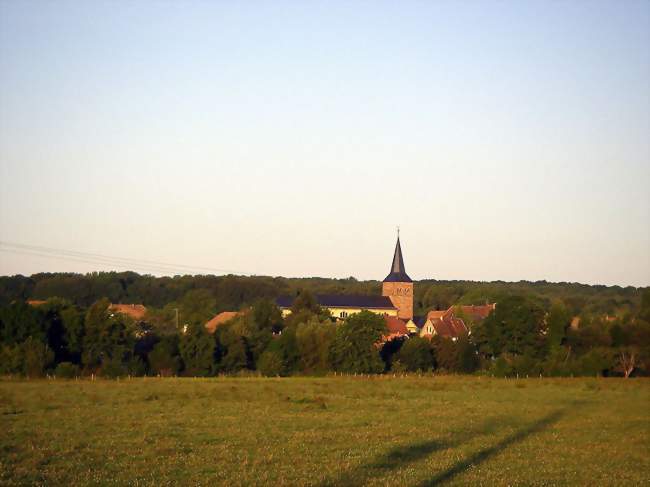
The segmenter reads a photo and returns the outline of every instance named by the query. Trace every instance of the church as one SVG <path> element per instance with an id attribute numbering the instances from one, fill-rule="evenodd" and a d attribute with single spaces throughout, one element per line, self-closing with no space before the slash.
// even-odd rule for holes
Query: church
<path id="1" fill-rule="evenodd" d="M 419 333 L 420 329 L 415 322 L 413 314 L 414 306 L 414 283 L 406 272 L 401 247 L 400 240 L 398 235 L 390 272 L 382 282 L 382 295 L 316 295 L 316 300 L 320 306 L 327 309 L 335 319 L 342 320 L 353 314 L 366 310 L 384 316 L 391 337 Z M 275 301 L 285 317 L 290 314 L 293 301 L 293 297 L 282 297 Z"/>
<path id="2" fill-rule="evenodd" d="M 455 340 L 464 335 L 468 334 L 469 330 L 461 316 L 469 318 L 474 322 L 483 321 L 495 308 L 496 304 L 487 304 L 479 306 L 453 306 L 446 310 L 429 310 L 425 316 L 418 317 L 414 316 L 414 282 L 406 272 L 398 231 L 397 240 L 389 273 L 383 281 L 381 295 L 316 295 L 315 297 L 319 305 L 329 311 L 333 319 L 341 321 L 354 314 L 366 310 L 382 316 L 386 323 L 387 333 L 384 337 L 384 341 L 401 337 L 417 335 L 428 338 L 438 336 Z M 213 334 L 217 327 L 231 320 L 245 311 L 220 313 L 206 324 L 208 331 Z M 290 314 L 294 297 L 285 296 L 277 298 L 276 303 L 284 318 Z"/>
<path id="3" fill-rule="evenodd" d="M 453 306 L 446 310 L 431 310 L 421 317 L 414 316 L 414 283 L 406 272 L 399 235 L 398 235 L 390 271 L 382 283 L 382 295 L 316 295 L 316 300 L 320 306 L 327 309 L 335 320 L 343 320 L 353 314 L 366 310 L 382 315 L 385 319 L 388 332 L 385 340 L 403 336 L 416 335 L 428 338 L 438 336 L 455 340 L 470 333 L 465 321 L 458 314 L 469 318 L 474 322 L 483 321 L 495 308 L 496 304 L 461 306 Z M 276 302 L 284 317 L 290 314 L 294 298 L 281 296 Z"/>

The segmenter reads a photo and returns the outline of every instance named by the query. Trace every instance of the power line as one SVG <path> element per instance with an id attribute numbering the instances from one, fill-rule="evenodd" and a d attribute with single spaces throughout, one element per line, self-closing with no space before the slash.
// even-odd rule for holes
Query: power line
<path id="1" fill-rule="evenodd" d="M 199 273 L 199 271 L 218 274 L 228 273 L 244 275 L 249 273 L 228 269 L 221 269 L 164 262 L 149 260 L 128 258 L 64 249 L 60 249 L 12 242 L 0 241 L 0 251 L 26 255 L 32 255 L 86 263 L 114 266 L 129 270 L 135 267 L 139 269 L 162 273 Z"/>
<path id="2" fill-rule="evenodd" d="M 87 259 L 62 255 L 57 255 L 25 250 L 8 249 L 0 248 L 0 252 L 23 255 L 42 257 L 63 261 L 88 263 L 91 264 L 109 266 L 125 270 L 132 270 L 136 269 L 142 271 L 160 273 L 169 273 L 174 271 L 174 269 L 168 268 L 158 268 L 134 263 L 126 264 L 128 263 L 113 262 L 102 260 Z M 179 273 L 188 272 L 186 271 L 176 272 Z"/>

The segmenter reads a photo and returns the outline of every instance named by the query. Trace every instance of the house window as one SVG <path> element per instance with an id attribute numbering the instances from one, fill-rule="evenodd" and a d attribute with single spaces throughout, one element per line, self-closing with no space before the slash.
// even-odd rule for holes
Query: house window
<path id="1" fill-rule="evenodd" d="M 341 311 L 340 314 L 340 318 L 346 318 L 348 315 L 348 313 L 344 311 Z"/>

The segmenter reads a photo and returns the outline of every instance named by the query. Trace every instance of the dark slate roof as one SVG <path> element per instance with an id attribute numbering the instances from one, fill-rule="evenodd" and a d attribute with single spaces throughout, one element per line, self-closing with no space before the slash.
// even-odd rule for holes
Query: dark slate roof
<path id="1" fill-rule="evenodd" d="M 426 316 L 415 316 L 413 317 L 413 321 L 419 329 L 423 327 L 425 323 L 427 318 Z"/>
<path id="2" fill-rule="evenodd" d="M 383 309 L 396 309 L 389 297 L 385 296 L 371 295 L 316 295 L 315 297 L 319 305 L 325 307 L 355 308 L 370 309 L 382 308 Z M 280 308 L 290 308 L 295 298 L 290 296 L 284 296 L 277 298 L 276 303 Z"/>
<path id="3" fill-rule="evenodd" d="M 412 282 L 411 278 L 406 274 L 400 243 L 399 236 L 398 236 L 393 260 L 390 273 L 384 280 L 384 282 Z"/>

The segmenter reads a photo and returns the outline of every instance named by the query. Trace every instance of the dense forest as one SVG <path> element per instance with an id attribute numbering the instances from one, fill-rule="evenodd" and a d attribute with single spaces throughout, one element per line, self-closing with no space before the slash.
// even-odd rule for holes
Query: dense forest
<path id="1" fill-rule="evenodd" d="M 346 279 L 225 276 L 203 275 L 191 276 L 157 277 L 129 272 L 103 272 L 82 275 L 71 273 L 43 273 L 30 276 L 0 276 L 0 304 L 6 304 L 16 300 L 59 298 L 65 299 L 78 306 L 85 307 L 104 297 L 113 303 L 134 303 L 160 309 L 170 303 L 180 301 L 189 291 L 204 290 L 209 292 L 214 300 L 212 312 L 240 309 L 260 299 L 273 299 L 282 295 L 295 295 L 301 290 L 308 290 L 315 294 L 380 294 L 381 281 L 359 281 L 351 277 Z M 415 283 L 415 312 L 420 315 L 431 309 L 445 309 L 454 304 L 482 304 L 486 302 L 497 302 L 503 297 L 514 293 L 535 296 L 547 305 L 556 300 L 561 300 L 573 315 L 595 315 L 622 316 L 635 313 L 640 305 L 643 288 L 562 283 L 549 283 L 545 281 L 495 282 L 421 280 Z"/>
<path id="2" fill-rule="evenodd" d="M 503 376 L 526 375 L 647 375 L 650 371 L 650 288 L 592 286 L 573 283 L 521 282 L 420 281 L 415 283 L 415 314 L 460 304 L 498 303 L 495 311 L 483 322 L 468 322 L 470 333 L 457 340 L 413 337 L 381 342 L 386 331 L 383 319 L 366 311 L 338 323 L 316 305 L 314 294 L 379 294 L 381 282 L 346 279 L 221 276 L 192 276 L 158 277 L 126 272 L 122 273 L 64 274 L 0 277 L 0 374 L 75 376 L 81 374 L 98 374 L 109 377 L 144 374 L 202 376 L 229 373 L 261 373 L 265 375 L 321 374 L 330 372 L 357 373 L 415 372 L 480 373 Z M 111 310 L 110 303 L 143 304 L 148 308 L 144 319 L 137 321 Z M 239 317 L 217 328 L 214 334 L 207 333 L 204 324 L 217 313 L 226 310 L 245 310 Z M 297 295 L 292 314 L 284 320 L 273 301 L 279 295 Z M 34 307 L 26 302 L 30 300 L 46 301 Z"/>

